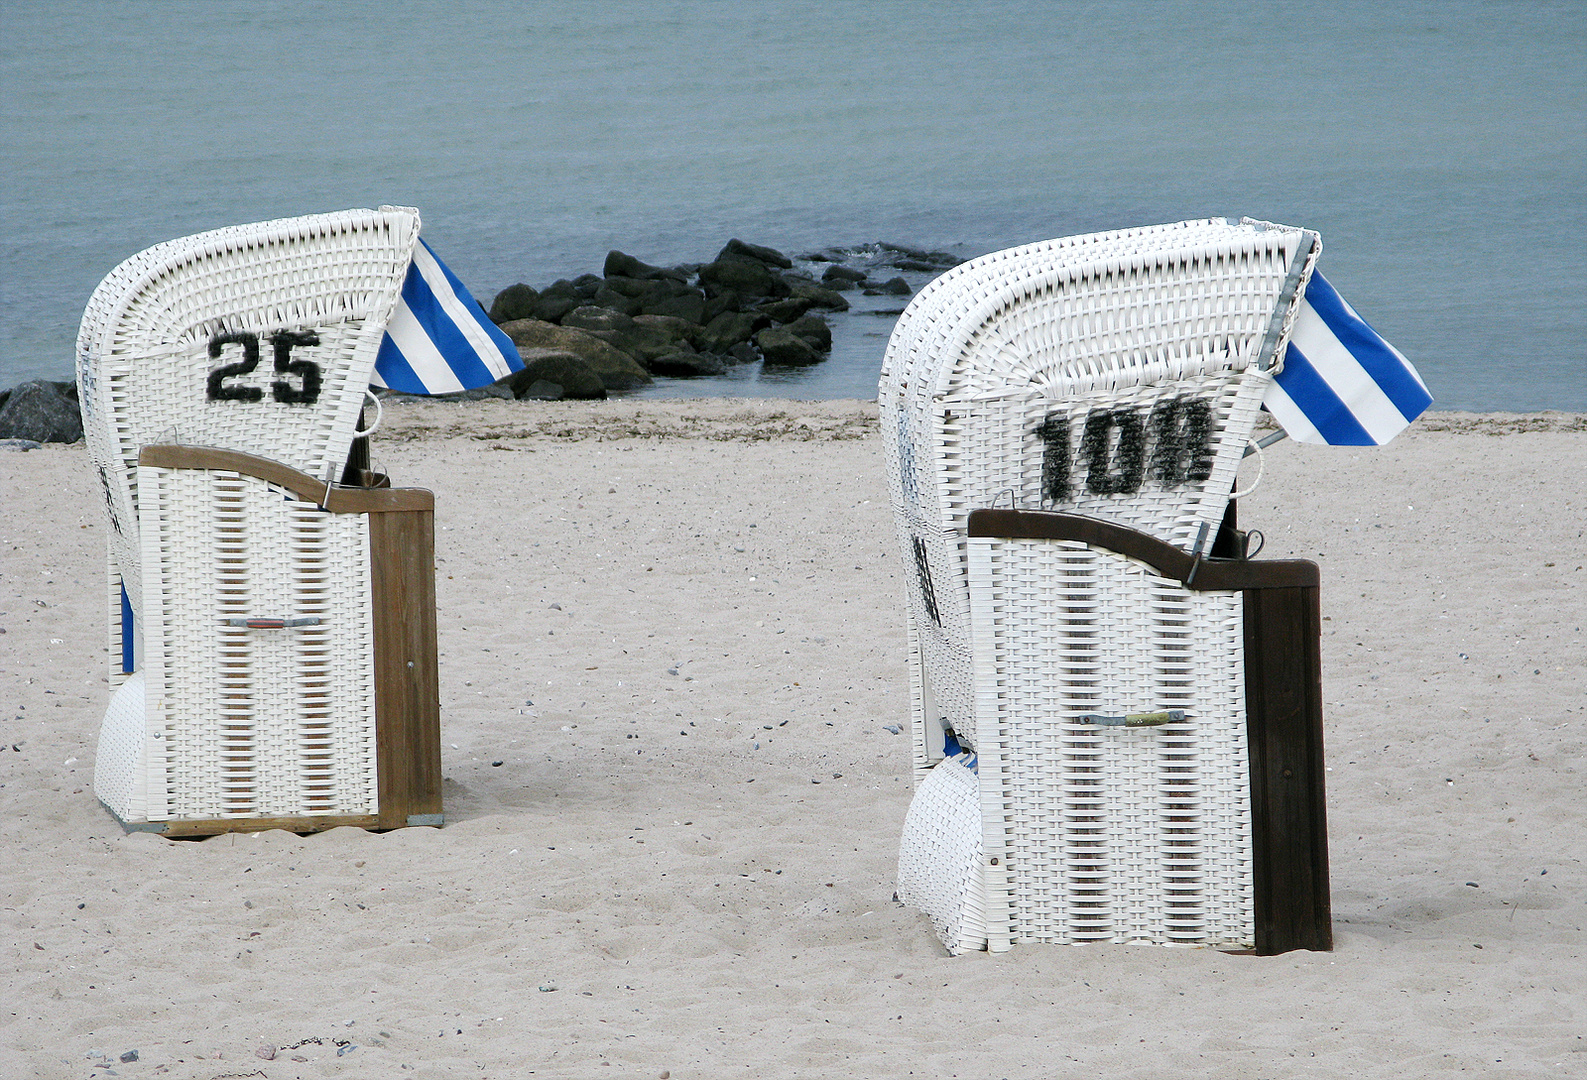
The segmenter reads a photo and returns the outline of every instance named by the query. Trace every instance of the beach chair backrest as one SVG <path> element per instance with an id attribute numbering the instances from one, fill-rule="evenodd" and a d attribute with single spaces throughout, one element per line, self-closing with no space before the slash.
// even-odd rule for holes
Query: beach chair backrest
<path id="1" fill-rule="evenodd" d="M 884 359 L 878 395 L 891 495 L 907 573 L 916 709 L 936 712 L 971 748 L 974 744 L 965 525 L 970 512 L 999 505 L 1085 514 L 1141 530 L 1188 552 L 1206 549 L 1223 518 L 1240 461 L 1319 248 L 1316 233 L 1263 222 L 1210 219 L 1058 239 L 990 254 L 955 268 L 920 291 L 898 322 Z M 923 769 L 942 756 L 942 748 L 917 744 L 917 767 Z"/>
<path id="2" fill-rule="evenodd" d="M 111 530 L 111 592 L 119 575 L 134 616 L 142 613 L 137 465 L 140 448 L 154 443 L 180 443 L 242 451 L 278 461 L 328 482 L 337 477 L 351 447 L 373 366 L 417 242 L 420 219 L 411 208 L 382 207 L 233 226 L 159 244 L 121 263 L 96 289 L 85 310 L 77 345 L 77 371 L 86 442 L 101 483 Z"/>

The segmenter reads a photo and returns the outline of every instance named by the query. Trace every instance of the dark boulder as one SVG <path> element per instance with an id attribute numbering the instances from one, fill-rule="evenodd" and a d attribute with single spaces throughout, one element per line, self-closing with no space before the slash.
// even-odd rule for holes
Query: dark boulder
<path id="1" fill-rule="evenodd" d="M 642 313 L 643 305 L 639 299 L 626 295 L 607 285 L 603 285 L 588 302 L 595 306 L 616 311 L 631 317 Z M 564 315 L 563 322 L 567 321 L 568 315 Z"/>
<path id="2" fill-rule="evenodd" d="M 793 297 L 810 301 L 810 306 L 837 311 L 847 311 L 850 306 L 848 300 L 836 291 L 813 283 L 795 282 L 790 289 Z"/>
<path id="3" fill-rule="evenodd" d="M 790 297 L 786 299 L 774 301 L 760 305 L 758 309 L 774 321 L 780 323 L 790 323 L 804 315 L 812 305 L 812 300 L 805 298 Z"/>
<path id="4" fill-rule="evenodd" d="M 674 377 L 691 377 L 721 375 L 726 372 L 728 365 L 724 358 L 711 353 L 673 352 L 656 358 L 649 363 L 649 367 L 653 374 Z"/>
<path id="5" fill-rule="evenodd" d="M 735 344 L 729 349 L 726 358 L 741 363 L 753 363 L 761 357 L 753 344 L 749 341 L 743 341 Z"/>
<path id="6" fill-rule="evenodd" d="M 575 278 L 571 283 L 581 296 L 587 299 L 591 298 L 603 283 L 603 277 L 592 274 L 583 274 Z"/>
<path id="7" fill-rule="evenodd" d="M 832 345 L 832 334 L 829 324 L 820 315 L 810 314 L 787 324 L 783 329 L 803 339 L 822 352 L 830 352 Z"/>
<path id="8" fill-rule="evenodd" d="M 498 383 L 510 389 L 515 397 L 542 400 L 581 399 L 605 399 L 608 391 L 603 380 L 584 359 L 572 353 L 553 349 L 520 349 L 520 354 L 525 361 L 525 368 L 508 376 Z"/>
<path id="9" fill-rule="evenodd" d="M 546 322 L 557 323 L 568 312 L 585 303 L 587 299 L 581 289 L 572 282 L 562 278 L 540 292 L 534 315 L 521 317 L 537 319 Z"/>
<path id="10" fill-rule="evenodd" d="M 730 239 L 717 256 L 718 261 L 731 258 L 750 259 L 772 267 L 791 270 L 792 262 L 784 253 L 768 247 L 746 243 L 736 239 Z"/>
<path id="11" fill-rule="evenodd" d="M 650 384 L 654 380 L 633 357 L 586 331 L 537 320 L 518 320 L 503 324 L 501 328 L 519 348 L 520 355 L 527 355 L 524 350 L 537 350 L 570 353 L 582 359 L 599 377 L 607 390 L 627 390 Z"/>
<path id="12" fill-rule="evenodd" d="M 913 290 L 905 279 L 901 276 L 890 279 L 879 286 L 879 293 L 887 295 L 910 296 Z"/>
<path id="13" fill-rule="evenodd" d="M 619 277 L 656 280 L 664 277 L 667 273 L 663 268 L 645 263 L 635 257 L 616 250 L 610 250 L 604 264 L 603 273 L 606 278 Z"/>
<path id="14" fill-rule="evenodd" d="M 642 300 L 642 315 L 669 316 L 686 320 L 698 326 L 704 324 L 707 301 L 700 291 L 688 287 L 685 291 L 671 296 Z"/>
<path id="15" fill-rule="evenodd" d="M 700 327 L 682 320 L 664 316 L 640 316 L 636 318 L 608 309 L 587 306 L 577 309 L 564 318 L 563 325 L 584 331 L 632 357 L 649 370 L 651 361 L 657 357 L 679 350 L 680 346 L 688 347 L 692 338 L 702 331 Z"/>
<path id="16" fill-rule="evenodd" d="M 39 442 L 74 443 L 84 437 L 75 382 L 58 382 L 43 380 L 34 380 L 18 385 L 9 391 L 0 405 L 0 439 L 21 439 Z"/>
<path id="17" fill-rule="evenodd" d="M 706 297 L 701 325 L 707 325 L 714 319 L 722 313 L 743 311 L 746 306 L 744 299 L 735 290 L 725 289 Z"/>
<path id="18" fill-rule="evenodd" d="M 805 339 L 783 328 L 774 327 L 760 331 L 754 339 L 768 365 L 801 366 L 819 362 L 825 357 Z"/>
<path id="19" fill-rule="evenodd" d="M 661 334 L 676 342 L 693 345 L 702 331 L 701 326 L 687 319 L 671 316 L 647 313 L 634 318 L 634 322 L 637 327 Z"/>
<path id="20" fill-rule="evenodd" d="M 770 325 L 770 319 L 762 314 L 746 312 L 723 312 L 710 321 L 696 337 L 696 345 L 703 350 L 715 353 L 730 353 L 734 345 L 751 341 L 757 331 Z"/>
<path id="21" fill-rule="evenodd" d="M 822 282 L 830 289 L 841 291 L 853 288 L 866 282 L 867 274 L 862 271 L 838 265 L 829 265 L 822 275 Z"/>
<path id="22" fill-rule="evenodd" d="M 883 243 L 878 247 L 892 255 L 885 264 L 901 269 L 928 272 L 950 268 L 958 264 L 960 260 L 954 255 L 944 252 L 930 252 L 897 244 Z"/>
<path id="23" fill-rule="evenodd" d="M 517 283 L 498 293 L 491 306 L 489 316 L 494 323 L 500 323 L 523 318 L 536 318 L 540 296 L 536 290 L 524 283 Z"/>
<path id="24" fill-rule="evenodd" d="M 761 262 L 749 259 L 729 258 L 706 264 L 699 271 L 700 279 L 709 296 L 729 289 L 744 296 L 781 298 L 790 295 L 790 286 Z"/>

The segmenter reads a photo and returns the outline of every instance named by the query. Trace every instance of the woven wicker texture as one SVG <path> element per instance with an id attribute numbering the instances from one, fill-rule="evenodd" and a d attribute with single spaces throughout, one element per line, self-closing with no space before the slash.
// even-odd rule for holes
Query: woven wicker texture
<path id="1" fill-rule="evenodd" d="M 112 532 L 112 572 L 125 576 L 132 605 L 141 619 L 143 602 L 138 533 L 137 454 L 145 444 L 178 442 L 239 450 L 277 460 L 327 480 L 345 462 L 385 326 L 396 304 L 420 226 L 416 210 L 389 208 L 349 211 L 230 227 L 163 243 L 134 256 L 115 268 L 96 289 L 85 310 L 77 342 L 77 369 L 86 443 L 101 480 Z M 312 365 L 318 373 L 316 393 L 303 369 L 278 370 L 275 350 L 291 341 L 287 362 Z M 258 364 L 251 370 L 217 375 L 219 367 L 245 367 L 251 349 Z"/>
<path id="2" fill-rule="evenodd" d="M 368 515 L 328 513 L 268 481 L 223 470 L 143 468 L 139 469 L 145 585 L 149 746 L 148 820 L 372 814 L 378 811 Z M 259 619 L 319 620 L 308 625 L 254 629 L 231 621 Z"/>
<path id="3" fill-rule="evenodd" d="M 980 790 L 976 773 L 966 766 L 964 757 L 942 759 L 920 782 L 905 821 L 899 859 L 897 900 L 929 915 L 937 934 L 951 954 L 986 947 L 983 877 L 981 871 L 983 829 Z"/>
<path id="4" fill-rule="evenodd" d="M 1244 691 L 1242 600 L 1237 592 L 1192 592 L 1132 559 L 1074 541 L 975 538 L 968 541 L 980 748 L 980 779 L 987 813 L 986 856 L 998 859 L 1006 885 L 988 899 L 989 937 L 1005 933 L 1015 942 L 1082 943 L 1092 941 L 1249 946 L 1253 941 L 1252 866 Z M 1184 722 L 1131 730 L 1083 722 L 1085 714 L 1119 715 L 1183 709 Z"/>
<path id="5" fill-rule="evenodd" d="M 142 671 L 125 677 L 113 695 L 102 724 L 96 754 L 93 786 L 95 794 L 109 809 L 124 821 L 144 820 L 146 813 L 147 774 L 146 765 L 147 726 L 145 716 L 145 686 Z"/>
<path id="6" fill-rule="evenodd" d="M 1297 305 L 1279 310 L 1294 269 L 1303 285 L 1318 250 L 1314 233 L 1260 222 L 1212 219 L 1060 239 L 990 254 L 955 268 L 922 289 L 899 320 L 884 358 L 879 397 L 890 486 L 908 580 L 907 599 L 920 663 L 937 711 L 967 745 L 978 746 L 971 691 L 964 529 L 969 511 L 1007 500 L 1019 507 L 1066 510 L 1133 526 L 1189 551 L 1203 527 L 1217 529 L 1272 370 L 1261 367 L 1262 356 L 1280 356 Z M 1271 335 L 1276 312 L 1282 333 Z"/>

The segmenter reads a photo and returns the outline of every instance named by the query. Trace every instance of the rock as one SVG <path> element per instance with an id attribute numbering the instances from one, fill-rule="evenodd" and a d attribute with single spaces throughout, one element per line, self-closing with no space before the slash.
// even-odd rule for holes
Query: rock
<path id="1" fill-rule="evenodd" d="M 640 300 L 622 293 L 615 289 L 609 284 L 603 284 L 591 298 L 590 303 L 596 306 L 614 310 L 628 316 L 638 315 L 642 312 L 643 306 Z M 563 320 L 565 324 L 568 316 L 564 315 Z"/>
<path id="2" fill-rule="evenodd" d="M 685 287 L 685 291 L 672 296 L 642 300 L 642 314 L 673 317 L 685 320 L 697 326 L 704 325 L 707 300 L 699 290 Z"/>
<path id="3" fill-rule="evenodd" d="M 699 270 L 700 279 L 708 294 L 725 289 L 730 289 L 744 296 L 781 298 L 790 295 L 789 285 L 759 261 L 742 258 L 726 258 L 704 265 Z"/>
<path id="4" fill-rule="evenodd" d="M 649 368 L 653 374 L 676 377 L 690 377 L 720 375 L 726 372 L 728 365 L 723 357 L 708 353 L 678 352 L 658 357 L 648 363 Z"/>
<path id="5" fill-rule="evenodd" d="M 684 320 L 663 316 L 640 316 L 636 318 L 608 309 L 586 306 L 569 313 L 564 319 L 563 325 L 580 329 L 626 353 L 648 369 L 650 361 L 660 356 L 680 351 L 680 344 L 687 348 L 701 328 Z"/>
<path id="6" fill-rule="evenodd" d="M 583 274 L 573 279 L 572 284 L 581 296 L 586 299 L 592 298 L 603 282 L 603 278 L 593 274 Z"/>
<path id="7" fill-rule="evenodd" d="M 517 319 L 536 317 L 540 295 L 536 290 L 524 283 L 517 283 L 498 293 L 491 306 L 489 316 L 494 323 L 500 323 Z"/>
<path id="8" fill-rule="evenodd" d="M 912 295 L 913 291 L 907 281 L 901 277 L 895 277 L 881 284 L 880 289 L 881 294 L 906 296 Z"/>
<path id="9" fill-rule="evenodd" d="M 678 317 L 647 313 L 634 318 L 634 322 L 638 327 L 662 334 L 674 341 L 694 344 L 703 328 L 699 325 L 688 320 Z"/>
<path id="10" fill-rule="evenodd" d="M 728 351 L 727 356 L 741 363 L 752 363 L 761 358 L 753 345 L 749 340 L 734 344 Z"/>
<path id="11" fill-rule="evenodd" d="M 634 358 L 597 337 L 576 328 L 564 327 L 538 320 L 518 320 L 503 324 L 501 328 L 519 347 L 520 355 L 525 356 L 524 349 L 550 350 L 571 353 L 583 360 L 600 378 L 605 388 L 610 391 L 631 389 L 650 384 L 654 380 Z"/>
<path id="12" fill-rule="evenodd" d="M 734 345 L 751 341 L 756 332 L 770 325 L 769 317 L 757 313 L 737 312 L 725 312 L 710 321 L 696 337 L 696 346 L 708 352 L 719 353 L 730 353 Z"/>
<path id="13" fill-rule="evenodd" d="M 784 253 L 771 248 L 746 243 L 736 239 L 730 239 L 717 256 L 718 261 L 730 258 L 751 259 L 769 266 L 781 269 L 791 269 L 793 263 Z"/>
<path id="14" fill-rule="evenodd" d="M 18 385 L 9 391 L 0 405 L 0 439 L 25 439 L 39 442 L 74 443 L 83 437 L 82 421 L 77 399 L 76 382 L 56 382 L 44 380 L 34 380 Z"/>
<path id="15" fill-rule="evenodd" d="M 840 291 L 852 288 L 865 282 L 867 275 L 862 271 L 838 265 L 829 265 L 823 273 L 821 281 L 831 289 Z"/>
<path id="16" fill-rule="evenodd" d="M 723 289 L 707 297 L 704 304 L 704 310 L 702 318 L 702 325 L 707 325 L 719 315 L 728 312 L 741 312 L 745 306 L 743 299 L 736 291 L 729 289 Z"/>
<path id="17" fill-rule="evenodd" d="M 819 315 L 810 314 L 787 324 L 783 329 L 803 339 L 822 352 L 830 352 L 832 345 L 832 334 L 829 324 Z"/>
<path id="18" fill-rule="evenodd" d="M 818 362 L 825 358 L 809 342 L 785 329 L 773 327 L 760 331 L 754 338 L 767 364 L 804 366 Z"/>
<path id="19" fill-rule="evenodd" d="M 883 243 L 878 245 L 882 250 L 894 253 L 896 257 L 888 260 L 887 264 L 901 269 L 929 271 L 951 268 L 961 261 L 954 255 L 944 252 L 930 252 L 895 244 Z M 917 265 L 904 265 L 908 262 Z"/>
<path id="20" fill-rule="evenodd" d="M 584 304 L 587 298 L 578 286 L 565 279 L 561 279 L 541 291 L 534 315 L 522 317 L 533 318 L 546 322 L 557 323 L 568 312 Z"/>
<path id="21" fill-rule="evenodd" d="M 807 298 L 790 297 L 786 299 L 774 301 L 762 305 L 757 309 L 774 321 L 780 323 L 790 323 L 802 316 L 811 308 L 813 302 Z"/>
<path id="22" fill-rule="evenodd" d="M 667 273 L 662 268 L 645 263 L 635 257 L 614 249 L 608 252 L 602 272 L 607 279 L 617 276 L 639 279 L 659 279 Z"/>
<path id="23" fill-rule="evenodd" d="M 812 283 L 796 282 L 791 285 L 791 294 L 794 298 L 809 300 L 811 306 L 837 311 L 847 311 L 850 306 L 848 300 L 837 291 Z"/>
<path id="24" fill-rule="evenodd" d="M 508 376 L 499 384 L 511 389 L 515 397 L 540 400 L 581 399 L 604 399 L 607 395 L 607 389 L 603 379 L 586 360 L 574 353 L 552 349 L 520 348 L 519 352 L 525 362 L 525 368 Z"/>

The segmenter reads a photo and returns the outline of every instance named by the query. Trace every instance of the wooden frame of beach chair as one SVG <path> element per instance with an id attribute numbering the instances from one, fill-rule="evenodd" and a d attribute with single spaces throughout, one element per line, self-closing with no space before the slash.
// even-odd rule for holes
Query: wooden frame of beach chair
<path id="1" fill-rule="evenodd" d="M 332 483 L 348 469 L 371 373 L 417 242 L 420 217 L 410 208 L 382 207 L 230 227 L 157 245 L 117 266 L 90 298 L 78 337 L 78 379 L 88 447 L 100 480 L 110 527 L 109 580 L 112 700 L 101 735 L 95 793 L 128 826 L 179 834 L 282 827 L 305 831 L 349 823 L 378 828 L 441 823 L 433 603 L 433 500 L 427 492 L 349 491 Z M 411 681 L 405 684 L 380 659 L 399 640 Z M 298 642 L 297 652 L 265 643 L 272 637 Z M 410 641 L 392 617 L 429 641 Z M 255 599 L 280 611 L 253 610 Z"/>
<path id="2" fill-rule="evenodd" d="M 1153 598 L 1199 620 L 1196 668 L 1219 672 L 1221 705 L 1196 707 L 1220 716 L 1217 776 L 1202 769 L 1195 784 L 1216 794 L 1215 804 L 1200 799 L 1188 828 L 1205 832 L 1209 817 L 1233 824 L 1216 855 L 1222 874 L 1198 885 L 1216 911 L 1173 920 L 1160 897 L 1105 934 L 1066 936 L 994 912 L 1020 910 L 985 873 L 985 839 L 1022 818 L 1041 819 L 1055 805 L 1057 772 L 1028 791 L 989 779 L 979 762 L 1007 726 L 986 689 L 1013 681 L 1037 688 L 1049 723 L 1077 715 L 1080 698 L 1060 692 L 1049 644 L 996 654 L 974 598 L 995 587 L 988 539 L 969 536 L 970 514 L 998 505 L 1079 514 L 1131 529 L 1194 560 L 1208 555 L 1229 508 L 1234 478 L 1319 248 L 1315 233 L 1262 222 L 1212 219 L 1055 240 L 989 255 L 957 268 L 921 290 L 901 319 L 888 346 L 879 393 L 889 477 L 906 572 L 917 796 L 906 825 L 900 860 L 900 898 L 929 913 L 948 948 L 1003 948 L 1011 941 L 1108 939 L 1261 948 L 1252 910 L 1250 793 L 1241 677 L 1244 607 L 1233 592 L 1215 601 L 1197 589 Z M 1160 894 L 1170 875 L 1161 863 L 1120 869 L 1136 891 L 1148 884 Z M 1155 693 L 1140 701 L 1094 701 L 1085 707 L 1101 716 L 1160 710 Z M 1152 622 L 1120 629 L 1133 657 L 1150 653 Z M 1120 823 L 1127 785 L 1112 784 L 1103 817 Z M 1062 835 L 1049 832 L 1035 847 L 1061 862 Z M 1103 589 L 1140 591 L 1116 573 Z M 1149 768 L 1143 759 L 1108 766 L 1127 771 Z M 1153 738 L 1185 737 L 1183 722 Z"/>
<path id="3" fill-rule="evenodd" d="M 100 794 L 132 826 L 179 836 L 277 828 L 308 832 L 347 824 L 382 829 L 441 822 L 441 780 L 434 579 L 433 496 L 423 489 L 336 487 L 267 459 L 231 451 L 184 446 L 149 446 L 140 453 L 139 476 L 148 649 L 142 714 L 124 718 L 132 737 L 108 720 L 100 754 L 125 746 L 134 759 L 109 765 L 106 776 L 141 776 L 141 805 L 131 805 L 132 791 Z"/>
<path id="4" fill-rule="evenodd" d="M 985 935 L 994 950 L 1013 942 L 1142 942 L 1253 947 L 1258 954 L 1331 949 L 1323 759 L 1318 567 L 1308 560 L 1199 559 L 1142 532 L 1092 518 L 1038 511 L 984 510 L 971 513 L 968 526 L 981 799 L 1013 813 L 983 815 L 982 873 L 986 876 Z"/>

